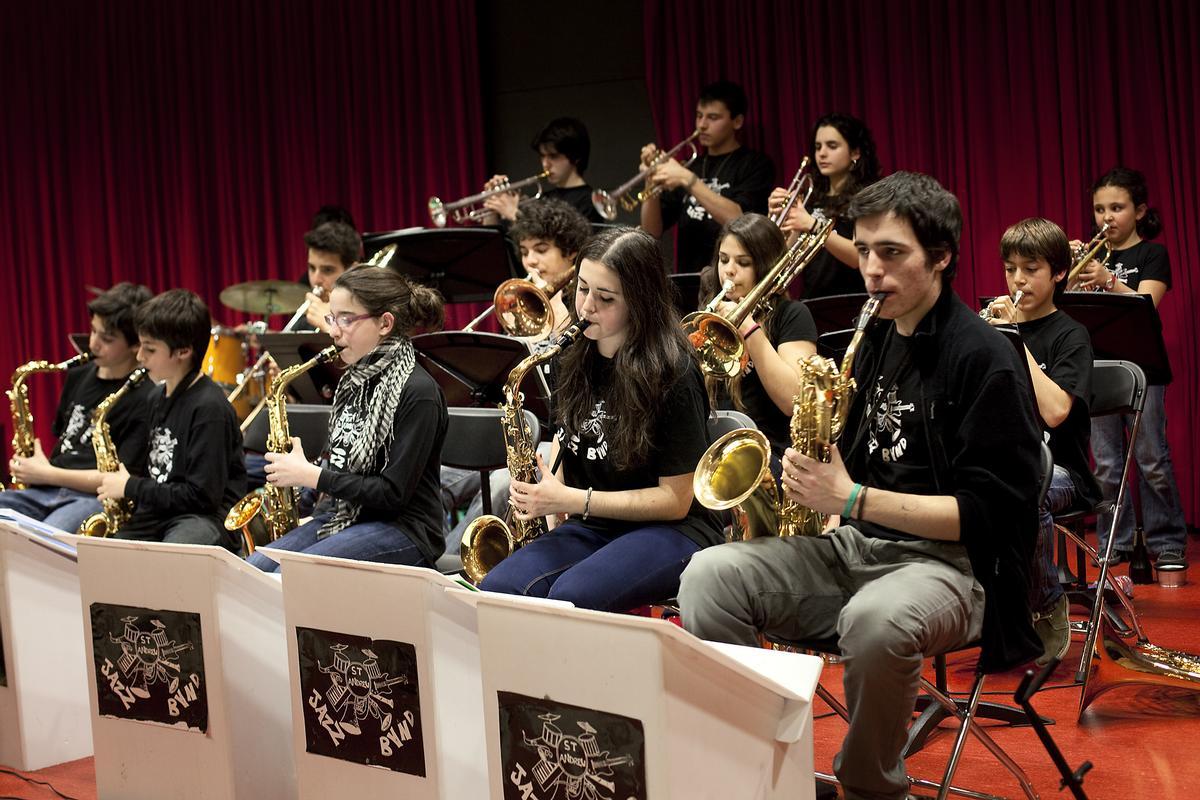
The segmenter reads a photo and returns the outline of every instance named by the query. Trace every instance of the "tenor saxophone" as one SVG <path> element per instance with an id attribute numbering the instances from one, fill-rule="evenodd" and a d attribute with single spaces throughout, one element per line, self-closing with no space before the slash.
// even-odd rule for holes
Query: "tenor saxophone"
<path id="1" fill-rule="evenodd" d="M 530 370 L 554 357 L 565 347 L 573 343 L 591 322 L 581 319 L 565 331 L 554 344 L 542 351 L 526 357 L 510 372 L 503 390 L 505 402 L 500 405 L 502 412 L 501 424 L 506 448 L 506 461 L 512 480 L 531 483 L 536 481 L 536 445 L 525 422 L 522 407 L 521 383 Z M 482 515 L 471 522 L 464 532 L 460 547 L 464 571 L 473 583 L 479 584 L 490 570 L 515 550 L 547 532 L 545 517 L 522 520 L 512 517 L 509 523 L 495 515 Z"/>
<path id="2" fill-rule="evenodd" d="M 86 363 L 92 357 L 91 353 L 85 352 L 65 361 L 57 363 L 40 360 L 27 362 L 16 369 L 12 376 L 12 388 L 6 392 L 10 402 L 13 427 L 12 449 L 14 457 L 28 458 L 33 454 L 35 437 L 32 414 L 29 407 L 26 379 L 32 374 L 64 371 L 78 364 Z M 24 484 L 14 480 L 10 486 L 18 490 L 26 488 Z"/>
<path id="3" fill-rule="evenodd" d="M 248 553 L 253 551 L 255 546 L 273 541 L 298 526 L 297 498 L 298 493 L 295 487 L 281 487 L 268 483 L 261 488 L 246 495 L 230 509 L 224 521 L 224 527 L 230 531 L 241 530 L 245 539 Z M 307 361 L 283 370 L 271 384 L 263 403 L 268 414 L 269 428 L 266 451 L 276 453 L 288 453 L 292 448 L 286 404 L 286 390 L 289 384 L 318 364 L 330 362 L 338 356 L 337 347 L 329 346 Z"/>
<path id="4" fill-rule="evenodd" d="M 97 469 L 101 472 L 117 472 L 120 467 L 119 455 L 112 439 L 107 417 L 112 408 L 133 388 L 137 386 L 146 376 L 146 368 L 137 368 L 120 388 L 101 401 L 91 415 L 93 425 L 91 439 L 95 455 Z M 89 516 L 80 525 L 76 533 L 83 536 L 112 537 L 132 516 L 133 502 L 127 498 L 116 498 L 102 501 L 102 510 Z"/>

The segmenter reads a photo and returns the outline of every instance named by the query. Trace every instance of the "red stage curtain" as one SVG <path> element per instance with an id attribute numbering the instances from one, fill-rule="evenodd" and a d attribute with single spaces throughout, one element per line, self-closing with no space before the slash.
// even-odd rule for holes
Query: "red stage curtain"
<path id="1" fill-rule="evenodd" d="M 29 358 L 63 359 L 68 353 L 66 333 L 87 329 L 85 285 L 104 287 L 121 280 L 146 283 L 154 292 L 183 285 L 205 298 L 219 321 L 235 323 L 246 318 L 216 302 L 222 287 L 245 280 L 301 277 L 307 258 L 302 238 L 317 207 L 330 202 L 347 206 L 361 230 L 386 230 L 426 224 L 425 202 L 431 191 L 453 197 L 473 191 L 485 172 L 474 0 L 379 2 L 316 0 L 207 0 L 201 3 L 124 0 L 116 3 L 19 3 L 6 8 L 0 60 L 6 80 L 5 123 L 0 126 L 0 257 L 0 292 L 11 311 L 0 351 L 0 375 Z M 39 430 L 46 431 L 57 393 L 51 382 L 36 378 L 31 387 Z"/>
<path id="2" fill-rule="evenodd" d="M 1171 449 L 1188 519 L 1200 519 L 1198 344 L 1195 324 L 1200 253 L 1200 185 L 1196 170 L 1200 148 L 1200 63 L 1194 45 L 1200 38 L 1200 9 L 1186 0 L 1150 3 L 1017 0 L 1001 3 L 853 0 L 838 3 L 702 0 L 647 0 L 643 13 L 647 84 L 660 141 L 674 143 L 691 132 L 696 94 L 704 83 L 723 77 L 742 82 L 750 98 L 745 141 L 774 157 L 782 184 L 788 180 L 810 147 L 811 122 L 824 113 L 841 110 L 865 118 L 875 135 L 885 173 L 901 169 L 929 172 L 960 198 L 964 211 L 963 262 L 954 286 L 966 302 L 1004 290 L 997 245 L 1004 228 L 1023 217 L 1041 215 L 1060 222 L 1072 238 L 1087 239 L 1092 229 L 1090 186 L 1097 177 L 1117 162 L 1142 170 L 1148 178 L 1151 204 L 1161 210 L 1166 227 L 1160 238 L 1172 256 L 1174 285 L 1160 309 L 1175 379 L 1166 396 Z"/>

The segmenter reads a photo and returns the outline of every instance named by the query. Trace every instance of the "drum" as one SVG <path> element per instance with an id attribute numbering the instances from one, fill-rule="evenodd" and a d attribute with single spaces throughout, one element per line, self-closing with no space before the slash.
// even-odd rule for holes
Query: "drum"
<path id="1" fill-rule="evenodd" d="M 202 363 L 202 372 L 229 392 L 237 386 L 239 377 L 246 367 L 246 345 L 241 335 L 231 327 L 215 326 L 211 330 L 210 341 Z"/>

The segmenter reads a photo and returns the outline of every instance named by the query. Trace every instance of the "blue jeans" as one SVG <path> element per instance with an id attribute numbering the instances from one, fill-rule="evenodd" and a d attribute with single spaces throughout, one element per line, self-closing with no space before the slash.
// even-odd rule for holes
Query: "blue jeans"
<path id="1" fill-rule="evenodd" d="M 1075 488 L 1067 471 L 1062 466 L 1054 466 L 1050 485 L 1045 498 L 1039 508 L 1039 535 L 1035 546 L 1034 571 L 1030 583 L 1030 608 L 1035 613 L 1048 612 L 1063 594 L 1055 560 L 1056 538 L 1052 515 L 1070 508 L 1075 500 Z"/>
<path id="2" fill-rule="evenodd" d="M 328 514 L 315 517 L 270 544 L 267 548 L 341 558 L 422 567 L 432 567 L 397 523 L 375 521 L 353 524 L 336 533 L 323 539 L 317 539 L 318 530 L 329 518 Z M 246 559 L 249 563 L 267 572 L 278 571 L 280 565 L 258 551 Z"/>
<path id="3" fill-rule="evenodd" d="M 1148 386 L 1141 423 L 1134 449 L 1143 527 L 1148 548 L 1154 556 L 1165 552 L 1186 553 L 1186 526 L 1167 442 L 1163 386 Z M 1101 488 L 1104 501 L 1111 506 L 1116 500 L 1123 464 L 1125 432 L 1132 424 L 1132 416 L 1109 415 L 1092 419 L 1091 445 L 1095 464 L 1095 474 Z M 1128 488 L 1119 515 L 1114 549 L 1132 551 L 1134 519 Z M 1112 523 L 1111 513 L 1099 513 L 1097 524 L 1100 547 L 1103 552 Z"/>
<path id="4" fill-rule="evenodd" d="M 568 521 L 517 551 L 491 570 L 479 587 L 483 590 L 568 601 L 581 608 L 619 612 L 673 598 L 678 592 L 680 575 L 699 546 L 676 529 L 665 525 L 655 525 L 636 529 L 614 537 L 598 533 L 574 521 Z"/>
<path id="5" fill-rule="evenodd" d="M 69 533 L 75 533 L 83 521 L 92 514 L 100 512 L 102 507 L 98 498 L 93 494 L 87 494 L 68 488 L 45 486 L 35 486 L 24 489 L 0 492 L 0 508 L 10 509 Z"/>

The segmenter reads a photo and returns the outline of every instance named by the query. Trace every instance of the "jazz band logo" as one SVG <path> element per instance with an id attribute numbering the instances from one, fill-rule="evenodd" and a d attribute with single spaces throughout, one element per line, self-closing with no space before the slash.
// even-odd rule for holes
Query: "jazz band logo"
<path id="1" fill-rule="evenodd" d="M 189 729 L 200 732 L 206 731 L 208 717 L 206 687 L 204 677 L 200 616 L 194 613 L 146 609 L 98 603 L 91 604 L 93 654 L 96 670 L 98 712 L 102 715 Z"/>
<path id="2" fill-rule="evenodd" d="M 610 713 L 499 691 L 501 754 L 503 768 L 505 800 L 643 800 L 645 793 L 643 728 L 640 721 Z"/>
<path id="3" fill-rule="evenodd" d="M 415 648 L 410 644 L 297 627 L 297 637 L 307 750 L 317 754 L 423 776 L 425 772 L 423 745 L 420 722 Z"/>

